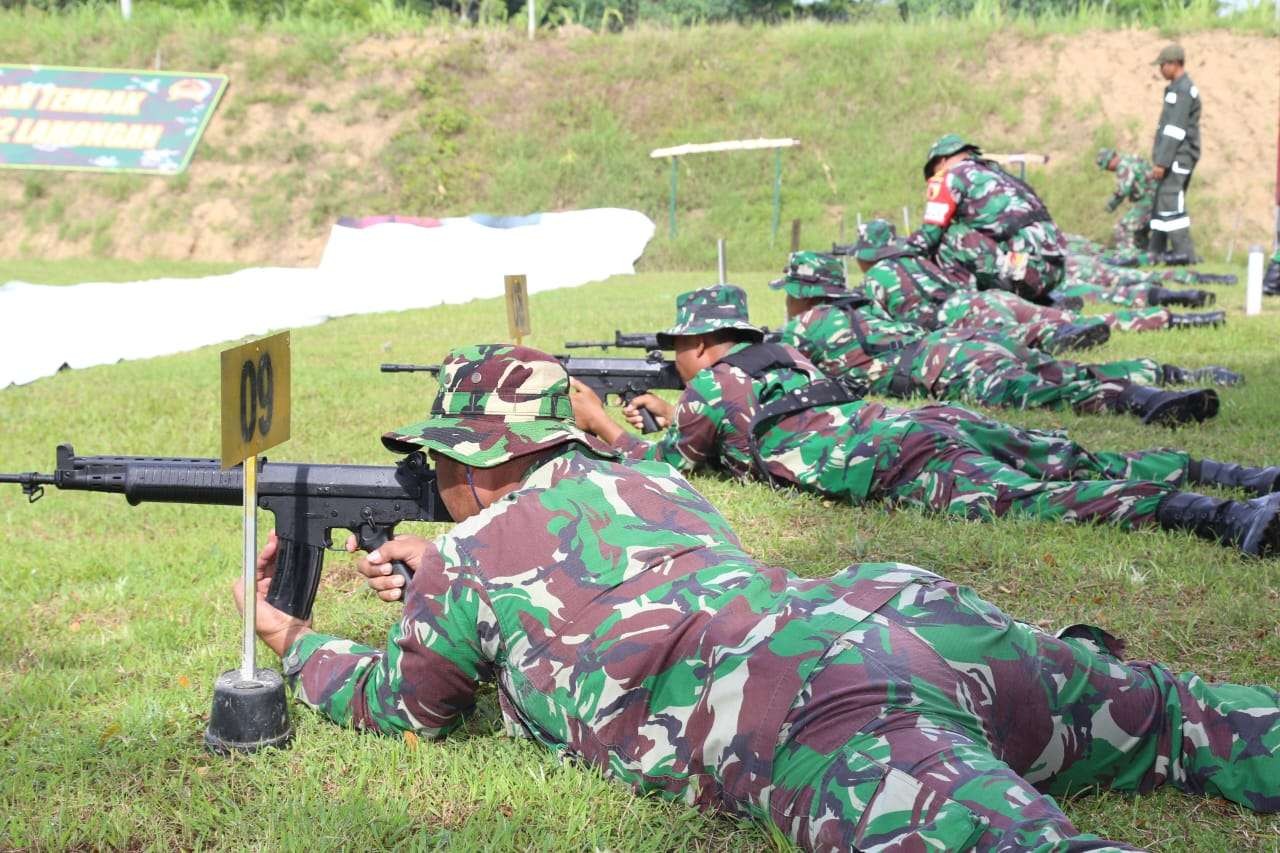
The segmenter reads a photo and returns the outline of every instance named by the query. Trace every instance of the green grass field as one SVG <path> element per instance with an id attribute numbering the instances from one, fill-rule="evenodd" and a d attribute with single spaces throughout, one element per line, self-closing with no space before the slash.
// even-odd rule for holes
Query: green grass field
<path id="1" fill-rule="evenodd" d="M 229 592 L 241 554 L 237 509 L 128 505 L 117 496 L 51 492 L 34 506 L 11 486 L 0 493 L 0 745 L 6 764 L 0 783 L 0 848 L 446 848 L 464 850 L 764 850 L 778 846 L 767 831 L 632 794 L 587 770 L 560 766 L 534 746 L 501 738 L 492 692 L 461 737 L 420 745 L 340 730 L 299 708 L 293 749 L 227 760 L 206 755 L 201 743 L 215 674 L 237 664 L 240 625 Z M 1048 626 L 1095 622 L 1128 639 L 1133 657 L 1153 657 L 1210 677 L 1280 684 L 1280 561 L 1243 560 L 1226 549 L 1181 535 L 1011 521 L 988 525 L 829 504 L 797 494 L 699 476 L 693 481 L 731 520 L 752 552 L 807 576 L 824 576 L 855 560 L 901 560 L 926 566 L 973 586 L 1016 616 Z M 436 360 L 450 345 L 506 338 L 503 303 L 487 300 L 458 306 L 341 319 L 293 332 L 293 440 L 267 454 L 279 459 L 390 464 L 378 435 L 422 416 L 435 387 L 425 377 L 379 375 L 380 361 Z M 50 470 L 56 443 L 73 442 L 79 453 L 214 455 L 218 444 L 218 346 L 168 357 L 75 371 L 0 392 L 0 470 Z M 1203 456 L 1275 464 L 1280 304 L 1271 299 L 1262 318 L 1241 317 L 1242 287 L 1218 288 L 1232 319 L 1228 329 L 1122 336 L 1095 353 L 1099 359 L 1145 353 L 1191 366 L 1217 362 L 1246 372 L 1248 385 L 1225 392 L 1222 414 L 1212 423 L 1171 433 L 1118 417 L 1012 412 L 1005 417 L 1020 424 L 1065 426 L 1089 447 L 1132 448 L 1176 444 Z M 1272 850 L 1280 848 L 1280 821 L 1169 790 L 1145 798 L 1091 794 L 1063 803 L 1079 828 L 1142 846 L 1168 850 Z M 533 345 L 555 351 L 564 340 L 667 325 L 676 293 L 710 281 L 706 274 L 653 273 L 532 297 Z M 334 553 L 316 605 L 316 625 L 326 630 L 379 644 L 398 609 L 366 594 L 346 555 Z M 734 277 L 748 289 L 758 323 L 777 324 L 783 309 L 764 272 Z M 84 276 L 85 266 L 0 266 L 0 276 L 68 282 Z M 182 264 L 118 265 L 96 277 L 181 273 Z"/>

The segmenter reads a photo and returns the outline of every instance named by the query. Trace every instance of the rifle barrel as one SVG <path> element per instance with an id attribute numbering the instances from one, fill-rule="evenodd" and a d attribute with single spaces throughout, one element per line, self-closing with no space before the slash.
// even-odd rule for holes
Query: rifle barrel
<path id="1" fill-rule="evenodd" d="M 438 374 L 440 370 L 440 365 L 436 364 L 404 364 L 384 363 L 380 365 L 380 371 L 384 373 L 411 372 L 429 372 L 434 374 Z"/>

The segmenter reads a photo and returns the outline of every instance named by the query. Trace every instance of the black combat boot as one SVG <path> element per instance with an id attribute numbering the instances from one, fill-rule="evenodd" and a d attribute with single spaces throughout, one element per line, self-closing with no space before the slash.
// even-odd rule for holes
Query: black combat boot
<path id="1" fill-rule="evenodd" d="M 1185 251 L 1170 251 L 1165 253 L 1158 258 L 1158 262 L 1170 266 L 1185 266 L 1194 263 L 1196 259 L 1193 253 Z"/>
<path id="2" fill-rule="evenodd" d="M 1100 260 L 1107 265 L 1121 267 L 1139 267 L 1139 258 L 1132 256 L 1101 255 Z"/>
<path id="3" fill-rule="evenodd" d="M 1153 285 L 1149 287 L 1147 293 L 1148 303 L 1153 306 L 1174 305 L 1199 308 L 1216 301 L 1216 296 L 1210 292 L 1196 289 L 1176 290 Z"/>
<path id="4" fill-rule="evenodd" d="M 1240 374 L 1220 366 L 1209 366 L 1201 368 L 1189 369 L 1170 364 L 1162 364 L 1159 384 L 1163 385 L 1178 384 L 1198 384 L 1207 382 L 1211 384 L 1222 386 L 1233 386 L 1243 384 L 1245 378 Z"/>
<path id="5" fill-rule="evenodd" d="M 1109 405 L 1110 410 L 1119 413 L 1135 414 L 1145 424 L 1157 424 L 1171 427 L 1192 421 L 1201 422 L 1216 415 L 1219 407 L 1219 398 L 1213 389 L 1195 389 L 1183 391 L 1165 391 L 1154 387 L 1131 384 Z"/>
<path id="6" fill-rule="evenodd" d="M 1256 556 L 1268 556 L 1280 548 L 1280 494 L 1273 494 L 1243 502 L 1220 499 L 1189 492 L 1174 492 L 1164 499 L 1157 508 L 1157 520 L 1165 529 L 1190 530 L 1198 536 L 1236 547 L 1245 554 Z"/>
<path id="7" fill-rule="evenodd" d="M 1192 275 L 1196 284 L 1234 284 L 1238 283 L 1238 277 L 1234 274 L 1216 274 L 1210 273 L 1196 272 Z"/>
<path id="8" fill-rule="evenodd" d="M 1170 314 L 1169 328 L 1215 327 L 1226 324 L 1226 318 L 1225 311 L 1208 312 L 1185 314 Z"/>
<path id="9" fill-rule="evenodd" d="M 1080 297 L 1076 296 L 1058 295 L 1051 292 L 1049 296 L 1050 303 L 1055 307 L 1069 311 L 1079 311 L 1083 309 L 1084 305 L 1084 300 Z"/>
<path id="10" fill-rule="evenodd" d="M 1191 459 L 1188 470 L 1188 483 L 1209 484 L 1242 489 L 1264 496 L 1280 490 L 1280 466 L 1255 467 L 1204 459 Z"/>
<path id="11" fill-rule="evenodd" d="M 1269 264 L 1264 276 L 1263 285 L 1263 292 L 1267 295 L 1280 295 L 1280 261 L 1273 260 Z"/>
<path id="12" fill-rule="evenodd" d="M 1074 323 L 1058 327 L 1045 350 L 1051 354 L 1073 350 L 1081 350 L 1091 348 L 1102 344 L 1109 340 L 1111 332 L 1108 326 L 1103 323 L 1080 324 Z"/>

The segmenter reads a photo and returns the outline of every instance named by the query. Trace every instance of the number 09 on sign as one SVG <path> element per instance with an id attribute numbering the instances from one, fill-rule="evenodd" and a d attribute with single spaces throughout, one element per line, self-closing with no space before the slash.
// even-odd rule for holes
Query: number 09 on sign
<path id="1" fill-rule="evenodd" d="M 288 440 L 290 436 L 290 337 L 288 331 L 221 352 L 221 424 L 222 428 L 221 463 L 224 468 L 229 468 L 269 448 Z"/>

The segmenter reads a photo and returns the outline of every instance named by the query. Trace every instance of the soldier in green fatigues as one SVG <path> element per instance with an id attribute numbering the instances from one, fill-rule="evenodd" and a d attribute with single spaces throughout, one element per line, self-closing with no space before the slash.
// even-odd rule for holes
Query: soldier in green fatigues
<path id="1" fill-rule="evenodd" d="M 297 698 L 340 725 L 386 734 L 444 738 L 474 709 L 480 684 L 495 683 L 507 735 L 531 739 L 565 762 L 582 763 L 641 792 L 775 824 L 805 850 L 956 849 L 1128 849 L 1077 831 L 1050 795 L 1096 785 L 1143 792 L 1167 783 L 1193 794 L 1218 795 L 1261 812 L 1280 810 L 1280 696 L 1270 687 L 1209 683 L 1151 662 L 1123 660 L 1121 642 L 1099 628 L 1076 625 L 1055 636 L 1014 620 L 970 591 L 926 570 L 899 563 L 858 563 L 826 579 L 803 579 L 751 558 L 725 519 L 672 468 L 659 462 L 620 463 L 613 451 L 576 429 L 569 411 L 569 380 L 556 359 L 528 348 L 492 345 L 457 349 L 445 359 L 441 388 L 426 420 L 388 434 L 383 441 L 395 452 L 426 449 L 435 461 L 442 499 L 458 524 L 432 541 L 401 535 L 359 561 L 358 568 L 383 600 L 404 602 L 380 649 L 324 632 L 269 605 L 265 596 L 277 564 L 274 534 L 259 556 L 255 625 L 260 639 L 279 656 Z M 389 569 L 395 560 L 414 573 L 407 585 Z"/>
<path id="2" fill-rule="evenodd" d="M 1143 158 L 1132 154 L 1121 154 L 1110 148 L 1103 148 L 1098 151 L 1097 164 L 1100 168 L 1116 173 L 1115 188 L 1106 205 L 1108 211 L 1113 212 L 1124 202 L 1131 202 L 1132 206 L 1117 223 L 1114 230 L 1114 245 L 1117 250 L 1135 250 L 1140 246 L 1145 248 L 1149 241 L 1149 226 L 1155 199 L 1157 185 L 1152 164 Z"/>
<path id="3" fill-rule="evenodd" d="M 1150 224 L 1149 251 L 1158 256 L 1172 256 L 1183 263 L 1194 262 L 1195 255 L 1190 230 L 1191 221 L 1187 211 L 1186 194 L 1201 151 L 1199 120 L 1201 108 L 1200 93 L 1185 70 L 1185 53 L 1181 45 L 1171 44 L 1163 49 L 1153 64 L 1158 65 L 1162 77 L 1169 82 L 1164 91 L 1162 107 L 1155 131 L 1151 158 L 1158 183 L 1154 212 Z"/>

